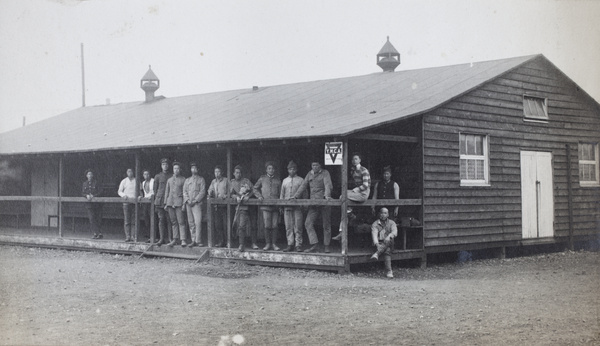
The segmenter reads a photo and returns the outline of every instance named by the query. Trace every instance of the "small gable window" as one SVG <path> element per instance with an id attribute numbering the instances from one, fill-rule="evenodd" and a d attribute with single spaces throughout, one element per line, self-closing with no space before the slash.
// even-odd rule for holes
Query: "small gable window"
<path id="1" fill-rule="evenodd" d="M 599 158 L 598 143 L 580 143 L 578 148 L 579 166 L 579 178 L 581 186 L 596 186 L 600 185 Z"/>
<path id="2" fill-rule="evenodd" d="M 524 115 L 526 119 L 548 121 L 547 99 L 543 98 L 529 96 L 525 95 L 523 98 Z"/>
<path id="3" fill-rule="evenodd" d="M 489 184 L 489 170 L 488 147 L 488 137 L 484 135 L 468 134 L 461 133 L 460 136 L 459 148 L 460 158 L 460 178 L 462 186 L 487 185 Z"/>

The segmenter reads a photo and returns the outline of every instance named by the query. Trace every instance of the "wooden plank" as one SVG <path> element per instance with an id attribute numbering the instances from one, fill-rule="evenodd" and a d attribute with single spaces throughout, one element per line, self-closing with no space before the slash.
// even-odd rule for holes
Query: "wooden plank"
<path id="1" fill-rule="evenodd" d="M 60 201 L 63 202 L 78 202 L 83 203 L 87 201 L 84 197 L 65 197 L 41 196 L 0 196 L 0 201 L 33 201 L 56 202 Z M 116 197 L 95 197 L 94 200 L 95 203 L 123 203 L 122 198 Z M 145 203 L 150 204 L 150 201 L 140 201 L 140 203 Z"/>
<path id="2" fill-rule="evenodd" d="M 358 135 L 353 135 L 351 139 L 371 140 L 382 141 L 398 142 L 415 143 L 419 143 L 420 141 L 418 137 L 408 136 L 391 135 L 375 134 L 360 134 Z"/>

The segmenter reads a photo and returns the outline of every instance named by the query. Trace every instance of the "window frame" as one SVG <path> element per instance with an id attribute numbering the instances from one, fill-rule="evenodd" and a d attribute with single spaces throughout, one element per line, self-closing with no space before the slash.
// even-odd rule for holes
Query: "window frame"
<path id="1" fill-rule="evenodd" d="M 579 185 L 582 187 L 596 187 L 600 186 L 600 154 L 599 152 L 600 146 L 598 142 L 578 142 L 578 173 Z M 581 169 L 582 165 L 595 165 L 595 171 L 596 175 L 595 180 L 585 181 L 581 181 Z M 592 145 L 594 148 L 595 156 L 594 160 L 584 160 L 579 156 L 580 150 L 582 145 Z"/>
<path id="2" fill-rule="evenodd" d="M 464 132 L 459 132 L 459 171 L 460 185 L 461 187 L 478 186 L 483 187 L 490 186 L 490 170 L 489 147 L 489 135 L 480 133 Z M 462 179 L 460 175 L 462 164 L 462 160 L 482 160 L 484 163 L 484 179 L 480 180 L 472 179 Z M 482 137 L 483 142 L 482 145 L 483 151 L 483 155 L 474 155 L 460 154 L 461 137 L 469 135 Z M 483 156 L 483 160 L 481 159 Z"/>
<path id="3" fill-rule="evenodd" d="M 525 121 L 546 123 L 549 121 L 548 106 L 548 99 L 544 97 L 541 97 L 532 95 L 524 94 L 523 97 L 523 113 L 524 119 Z M 543 117 L 527 114 L 526 111 L 525 103 L 527 102 L 527 99 L 533 99 L 542 100 L 543 111 L 544 111 L 545 116 Z"/>

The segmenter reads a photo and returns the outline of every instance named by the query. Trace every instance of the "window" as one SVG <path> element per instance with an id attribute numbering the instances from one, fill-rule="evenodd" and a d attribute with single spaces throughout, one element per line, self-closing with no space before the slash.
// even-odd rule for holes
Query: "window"
<path id="1" fill-rule="evenodd" d="M 548 116 L 547 105 L 546 99 L 542 98 L 535 97 L 529 96 L 524 96 L 523 99 L 524 115 L 526 119 L 537 120 L 548 120 Z"/>
<path id="2" fill-rule="evenodd" d="M 487 136 L 470 134 L 460 134 L 460 151 L 460 173 L 461 185 L 465 186 L 472 185 L 488 185 L 489 181 L 489 168 Z"/>
<path id="3" fill-rule="evenodd" d="M 599 170 L 599 150 L 598 143 L 580 143 L 578 148 L 579 166 L 579 175 L 580 185 L 600 185 Z"/>

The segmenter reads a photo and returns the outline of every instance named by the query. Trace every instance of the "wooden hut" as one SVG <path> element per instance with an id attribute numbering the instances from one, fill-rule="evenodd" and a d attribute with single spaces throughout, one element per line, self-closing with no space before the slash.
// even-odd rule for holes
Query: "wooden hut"
<path id="1" fill-rule="evenodd" d="M 140 83 L 146 94 L 145 101 L 81 108 L 0 135 L 1 176 L 0 211 L 4 218 L 0 242 L 98 249 L 112 246 L 114 251 L 152 252 L 183 257 L 227 258 L 262 264 L 348 270 L 351 264 L 369 261 L 368 239 L 362 248 L 358 235 L 347 231 L 346 206 L 354 204 L 345 198 L 348 181 L 348 153 L 359 149 L 366 157 L 365 164 L 375 182 L 381 175 L 383 166 L 390 165 L 401 190 L 400 200 L 367 201 L 362 207 L 400 204 L 401 241 L 397 243 L 394 259 L 420 258 L 424 264 L 429 253 L 489 248 L 500 249 L 501 255 L 507 246 L 564 242 L 572 244 L 576 240 L 600 236 L 600 180 L 599 175 L 600 105 L 542 55 L 394 72 L 400 56 L 388 40 L 376 60 L 385 71 L 361 76 L 170 98 L 153 96 L 160 83 L 154 73 L 147 73 Z M 239 252 L 231 247 L 231 224 L 228 228 L 229 248 L 159 250 L 142 244 L 126 244 L 104 241 L 82 241 L 76 230 L 86 224 L 79 193 L 84 170 L 89 166 L 102 173 L 100 178 L 107 190 L 114 192 L 127 167 L 135 168 L 137 177 L 144 166 L 157 173 L 160 157 L 168 157 L 185 163 L 200 161 L 200 173 L 210 182 L 214 165 L 225 165 L 230 178 L 232 165 L 243 164 L 253 182 L 261 175 L 264 161 L 275 160 L 283 177 L 286 163 L 293 158 L 300 166 L 300 176 L 306 174 L 314 157 L 324 158 L 327 143 L 342 143 L 342 166 L 325 166 L 333 175 L 335 200 L 318 202 L 335 208 L 334 233 L 339 219 L 344 233 L 340 247 L 332 254 L 281 253 L 254 251 Z M 120 221 L 119 200 L 109 195 L 101 200 L 106 204 L 104 219 Z M 249 204 L 308 205 L 311 201 L 254 201 Z M 35 228 L 59 229 L 49 237 L 27 236 Z M 405 222 L 410 217 L 420 220 L 421 226 Z M 221 203 L 229 204 L 230 212 L 236 206 L 229 200 Z"/>

